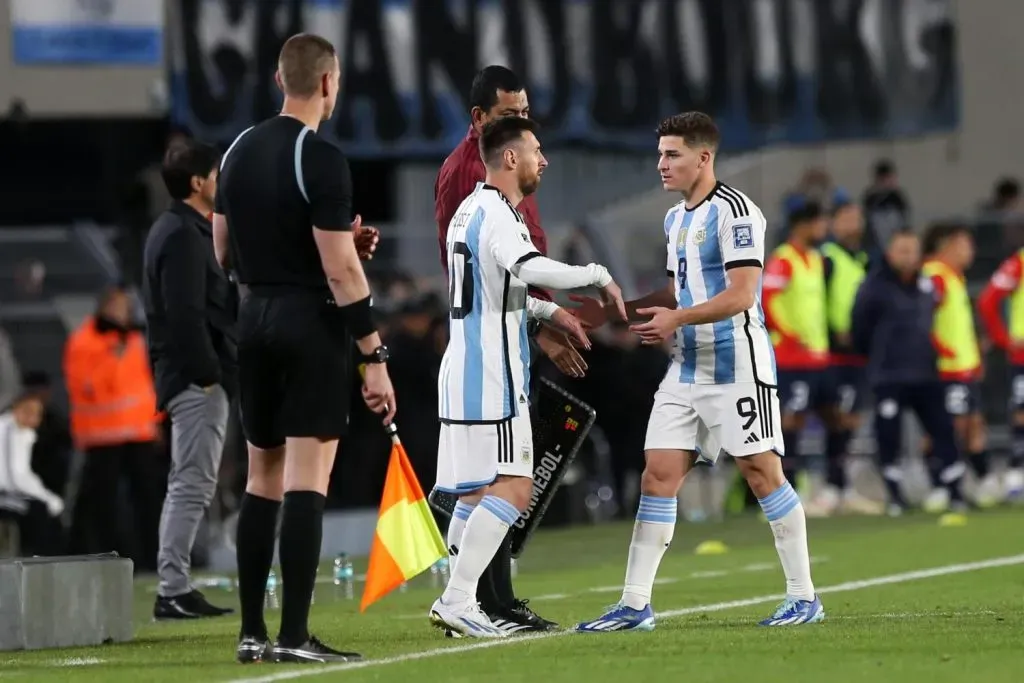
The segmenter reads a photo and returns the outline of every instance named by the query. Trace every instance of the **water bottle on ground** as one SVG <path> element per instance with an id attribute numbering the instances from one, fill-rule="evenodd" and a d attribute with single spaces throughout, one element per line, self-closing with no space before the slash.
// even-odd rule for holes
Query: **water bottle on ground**
<path id="1" fill-rule="evenodd" d="M 354 598 L 354 569 L 352 564 L 346 553 L 339 553 L 334 561 L 333 581 L 336 594 L 348 599 Z"/>
<path id="2" fill-rule="evenodd" d="M 278 587 L 279 585 L 276 573 L 272 569 L 268 575 L 266 587 L 265 606 L 268 609 L 279 609 Z"/>
<path id="3" fill-rule="evenodd" d="M 431 584 L 433 588 L 444 588 L 447 584 L 449 576 L 449 557 L 442 557 L 430 568 Z"/>

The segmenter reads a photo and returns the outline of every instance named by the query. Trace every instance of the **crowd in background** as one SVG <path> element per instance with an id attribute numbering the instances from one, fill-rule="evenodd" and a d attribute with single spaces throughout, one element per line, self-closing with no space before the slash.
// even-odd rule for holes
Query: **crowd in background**
<path id="1" fill-rule="evenodd" d="M 115 550 L 134 559 L 139 570 L 155 569 L 157 528 L 169 465 L 166 417 L 156 412 L 151 375 L 145 357 L 145 333 L 131 303 L 139 265 L 126 258 L 123 269 L 127 284 L 110 288 L 98 298 L 95 315 L 70 332 L 64 358 L 64 376 L 52 378 L 19 365 L 0 329 L 0 406 L 14 429 L 30 430 L 35 436 L 25 440 L 30 466 L 27 473 L 18 471 L 14 439 L 0 442 L 0 554 L 54 554 Z M 646 347 L 623 325 L 611 325 L 595 334 L 585 379 L 564 378 L 543 358 L 538 374 L 551 378 L 597 410 L 597 421 L 581 458 L 598 449 L 609 454 L 613 515 L 632 515 L 630 484 L 643 468 L 643 439 L 654 392 L 662 377 L 667 357 L 661 349 Z M 391 374 L 401 407 L 396 421 L 415 470 L 426 488 L 433 482 L 437 439 L 436 380 L 448 336 L 444 292 L 378 265 L 370 274 L 382 331 L 391 352 Z M 384 475 L 389 440 L 361 400 L 354 400 L 349 436 L 341 442 L 329 498 L 331 507 L 375 507 Z M 978 253 L 968 282 L 987 280 L 1004 258 L 1024 245 L 1024 215 L 1019 182 L 1003 178 L 968 220 L 974 227 Z M 866 247 L 877 251 L 895 230 L 916 225 L 914 209 L 900 187 L 897 169 L 889 161 L 879 161 L 861 199 L 866 225 Z M 212 518 L 224 518 L 234 510 L 245 483 L 245 446 L 233 404 Z M 852 200 L 852 192 L 834 185 L 826 171 L 810 168 L 781 205 L 783 217 L 809 199 L 828 206 Z M 63 382 L 74 407 L 83 397 L 104 402 L 106 414 L 84 415 L 79 408 L 71 419 L 52 401 L 53 382 Z M 120 340 L 118 357 L 107 362 L 89 349 L 93 335 L 112 334 Z M 144 222 L 164 199 L 157 182 L 155 188 Z M 575 263 L 576 241 L 570 241 L 565 253 L 553 255 Z M 133 231 L 123 254 L 139 249 L 142 242 Z M 199 542 L 194 560 L 202 566 L 203 543 Z"/>

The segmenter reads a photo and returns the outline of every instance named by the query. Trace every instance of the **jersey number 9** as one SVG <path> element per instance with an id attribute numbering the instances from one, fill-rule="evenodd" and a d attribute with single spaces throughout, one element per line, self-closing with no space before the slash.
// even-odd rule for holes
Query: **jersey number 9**
<path id="1" fill-rule="evenodd" d="M 686 289 L 687 271 L 687 263 L 685 258 L 679 258 L 678 261 L 677 273 L 679 288 L 681 291 Z"/>
<path id="2" fill-rule="evenodd" d="M 473 309 L 474 293 L 474 284 L 472 260 L 472 254 L 465 242 L 455 242 L 452 248 L 450 268 L 450 284 L 449 295 L 450 317 L 456 320 L 465 318 Z"/>

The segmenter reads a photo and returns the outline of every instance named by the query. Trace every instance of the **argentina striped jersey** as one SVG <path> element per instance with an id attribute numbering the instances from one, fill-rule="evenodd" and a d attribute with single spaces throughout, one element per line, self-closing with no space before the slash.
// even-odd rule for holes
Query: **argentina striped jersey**
<path id="1" fill-rule="evenodd" d="M 442 360 L 438 383 L 440 420 L 445 423 L 478 424 L 499 423 L 528 410 L 527 388 L 529 384 L 530 349 L 527 334 L 527 284 L 510 273 L 511 266 L 541 255 L 534 246 L 525 223 L 505 195 L 492 186 L 478 183 L 473 193 L 462 202 L 451 221 L 447 235 L 446 252 L 449 276 L 449 343 Z"/>
<path id="2" fill-rule="evenodd" d="M 760 209 L 744 194 L 720 182 L 706 200 L 689 210 L 682 201 L 668 211 L 664 225 L 667 248 L 667 273 L 673 278 L 677 303 L 680 308 L 687 308 L 707 301 L 726 289 L 730 268 L 746 266 L 764 267 L 766 221 Z M 728 384 L 754 381 L 769 385 L 776 385 L 775 358 L 770 338 L 765 326 L 759 285 L 754 303 L 750 308 L 735 316 L 715 323 L 685 326 L 676 331 L 672 357 L 679 365 L 679 382 L 686 384 Z"/>

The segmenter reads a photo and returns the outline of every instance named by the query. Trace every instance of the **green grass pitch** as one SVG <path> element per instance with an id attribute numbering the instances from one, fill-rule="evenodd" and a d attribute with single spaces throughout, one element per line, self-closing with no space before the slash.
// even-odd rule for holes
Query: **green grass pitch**
<path id="1" fill-rule="evenodd" d="M 0 680 L 186 683 L 241 681 L 391 681 L 588 683 L 625 680 L 669 680 L 708 683 L 776 682 L 962 683 L 969 680 L 996 683 L 1024 680 L 1024 510 L 974 513 L 965 527 L 941 528 L 934 517 L 914 515 L 903 518 L 842 518 L 809 523 L 814 578 L 828 615 L 823 625 L 766 629 L 755 623 L 771 612 L 785 587 L 767 524 L 751 516 L 719 524 L 680 524 L 662 567 L 653 602 L 660 616 L 654 633 L 560 634 L 482 642 L 445 639 L 427 623 L 426 612 L 439 591 L 425 575 L 359 615 L 356 600 L 346 599 L 329 581 L 330 569 L 323 567 L 312 613 L 312 631 L 332 645 L 361 652 L 368 660 L 354 665 L 238 665 L 233 662 L 238 616 L 201 622 L 152 623 L 153 578 L 137 581 L 136 639 L 130 644 L 68 650 L 0 654 Z M 631 528 L 628 523 L 539 533 L 520 562 L 517 588 L 541 614 L 567 625 L 595 615 L 618 598 Z M 709 539 L 725 541 L 730 552 L 713 556 L 694 555 L 696 544 Z M 217 604 L 237 603 L 236 593 L 210 589 L 206 594 Z M 267 623 L 276 630 L 277 613 L 270 609 Z"/>

